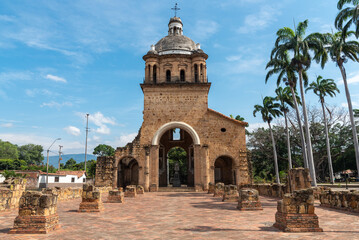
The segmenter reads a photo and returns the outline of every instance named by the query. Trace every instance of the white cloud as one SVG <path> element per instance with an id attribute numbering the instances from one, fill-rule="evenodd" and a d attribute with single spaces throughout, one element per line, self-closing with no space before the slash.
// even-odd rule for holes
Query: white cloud
<path id="1" fill-rule="evenodd" d="M 58 109 L 65 106 L 70 106 L 74 105 L 70 102 L 63 102 L 61 103 L 53 101 L 49 101 L 51 102 L 45 102 L 40 105 L 40 107 L 45 107 L 56 108 Z"/>
<path id="2" fill-rule="evenodd" d="M 0 124 L 0 126 L 5 128 L 9 128 L 13 127 L 13 123 L 2 123 L 4 124 Z"/>
<path id="3" fill-rule="evenodd" d="M 45 78 L 56 82 L 60 82 L 67 83 L 67 80 L 61 77 L 49 74 L 47 74 Z"/>
<path id="4" fill-rule="evenodd" d="M 34 97 L 38 95 L 42 95 L 51 96 L 55 95 L 54 93 L 46 89 L 26 89 L 25 91 L 26 95 L 30 97 Z"/>
<path id="5" fill-rule="evenodd" d="M 129 134 L 120 136 L 119 138 L 115 138 L 117 139 L 113 142 L 107 142 L 107 144 L 110 144 L 115 146 L 116 147 L 122 147 L 126 145 L 127 143 L 132 142 L 137 135 L 139 133 L 131 133 Z"/>
<path id="6" fill-rule="evenodd" d="M 251 33 L 267 28 L 268 26 L 277 20 L 276 16 L 280 15 L 278 8 L 270 7 L 272 6 L 265 5 L 260 8 L 259 12 L 257 12 L 253 14 L 247 15 L 244 20 L 244 25 L 239 28 L 238 32 L 242 34 Z"/>
<path id="7" fill-rule="evenodd" d="M 67 133 L 75 136 L 79 136 L 81 133 L 80 129 L 74 126 L 68 126 L 63 129 L 67 132 Z"/>
<path id="8" fill-rule="evenodd" d="M 249 123 L 249 125 L 246 129 L 250 132 L 251 132 L 259 128 L 266 128 L 264 129 L 268 128 L 268 124 L 264 122 L 259 122 L 261 123 Z"/>
<path id="9" fill-rule="evenodd" d="M 348 74 L 347 79 L 347 83 L 350 84 L 355 84 L 359 83 L 359 71 L 355 72 L 350 72 L 352 73 Z M 343 78 L 339 78 L 337 82 L 338 85 L 343 85 L 344 83 L 342 79 Z"/>
<path id="10" fill-rule="evenodd" d="M 101 112 L 97 112 L 93 114 L 90 114 L 89 117 L 89 123 L 92 123 L 98 127 L 95 130 L 94 128 L 94 132 L 101 134 L 105 134 L 107 135 L 111 133 L 111 131 L 109 127 L 106 125 L 116 125 L 115 119 L 111 117 L 105 117 Z M 85 117 L 87 115 L 84 113 L 77 113 L 75 114 L 81 117 Z"/>
<path id="11" fill-rule="evenodd" d="M 230 56 L 226 58 L 226 60 L 231 63 L 227 66 L 228 68 L 227 72 L 232 74 L 249 73 L 262 74 L 265 68 L 265 63 L 264 58 L 262 58 L 258 56 L 247 56 L 243 57 L 242 55 L 237 55 L 235 56 Z"/>
<path id="12" fill-rule="evenodd" d="M 218 28 L 218 23 L 214 21 L 210 20 L 201 20 L 197 21 L 191 34 L 193 38 L 199 41 L 209 38 L 212 35 L 217 32 Z"/>

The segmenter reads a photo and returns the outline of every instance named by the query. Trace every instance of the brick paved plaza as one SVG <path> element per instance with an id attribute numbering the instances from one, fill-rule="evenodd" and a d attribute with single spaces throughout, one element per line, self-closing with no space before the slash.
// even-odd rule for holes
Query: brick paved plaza
<path id="1" fill-rule="evenodd" d="M 210 194 L 198 193 L 156 192 L 158 193 L 147 193 L 134 198 L 125 198 L 125 203 L 104 203 L 105 210 L 101 213 L 77 213 L 81 199 L 59 202 L 58 207 L 61 229 L 46 235 L 8 235 L 7 233 L 12 226 L 14 220 L 17 215 L 17 209 L 0 213 L 0 239 L 136 239 L 359 239 L 359 214 L 317 207 L 316 212 L 319 218 L 320 224 L 324 231 L 323 233 L 283 233 L 272 227 L 276 210 L 276 199 L 261 197 L 264 211 L 244 212 L 236 210 L 237 203 L 222 202 L 220 198 L 213 198 Z M 104 201 L 108 196 L 104 196 Z"/>

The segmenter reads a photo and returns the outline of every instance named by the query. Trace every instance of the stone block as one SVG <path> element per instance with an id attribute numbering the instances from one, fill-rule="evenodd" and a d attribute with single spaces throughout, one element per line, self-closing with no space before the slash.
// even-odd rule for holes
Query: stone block
<path id="1" fill-rule="evenodd" d="M 208 190 L 208 194 L 214 194 L 215 185 L 211 182 L 209 184 Z"/>
<path id="2" fill-rule="evenodd" d="M 323 230 L 319 226 L 318 216 L 314 212 L 314 200 L 313 189 L 309 188 L 309 189 L 296 190 L 289 194 L 285 194 L 283 200 L 277 201 L 277 212 L 275 216 L 276 221 L 273 226 L 283 231 L 288 232 L 322 232 Z"/>
<path id="3" fill-rule="evenodd" d="M 239 196 L 237 209 L 243 211 L 262 210 L 263 210 L 261 203 L 259 199 L 259 195 L 258 191 L 254 189 L 244 188 L 239 191 Z"/>
<path id="4" fill-rule="evenodd" d="M 223 197 L 224 191 L 224 183 L 218 183 L 216 184 L 215 185 L 214 193 L 213 197 Z"/>
<path id="5" fill-rule="evenodd" d="M 144 187 L 141 185 L 137 185 L 137 189 L 136 190 L 137 194 L 144 194 Z"/>
<path id="6" fill-rule="evenodd" d="M 238 202 L 239 196 L 238 190 L 236 185 L 225 185 L 224 188 L 224 192 L 223 196 L 222 201 L 227 202 Z"/>
<path id="7" fill-rule="evenodd" d="M 137 191 L 136 191 L 137 189 L 135 185 L 130 185 L 126 187 L 125 193 L 125 197 L 129 197 L 134 198 L 137 196 Z"/>
<path id="8" fill-rule="evenodd" d="M 19 209 L 19 215 L 15 219 L 14 223 L 14 227 L 9 232 L 9 234 L 45 234 L 49 232 L 58 228 L 59 218 L 57 214 L 57 195 L 52 193 L 47 194 L 36 192 L 27 192 L 22 195 L 20 200 Z"/>
<path id="9" fill-rule="evenodd" d="M 80 204 L 79 208 L 79 212 L 99 212 L 103 210 L 103 205 L 101 197 L 101 192 L 97 188 L 92 185 L 88 184 L 84 184 L 83 186 L 82 201 Z"/>
<path id="10" fill-rule="evenodd" d="M 116 189 L 114 190 L 110 190 L 109 193 L 107 201 L 109 203 L 123 203 L 124 201 L 124 194 L 122 188 L 117 190 Z"/>
<path id="11" fill-rule="evenodd" d="M 151 184 L 149 188 L 149 191 L 152 192 L 157 192 L 158 190 L 158 186 L 155 184 Z"/>

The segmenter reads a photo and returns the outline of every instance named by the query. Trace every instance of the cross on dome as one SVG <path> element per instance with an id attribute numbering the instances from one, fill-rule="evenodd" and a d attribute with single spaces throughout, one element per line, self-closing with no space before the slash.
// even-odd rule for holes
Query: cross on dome
<path id="1" fill-rule="evenodd" d="M 178 6 L 176 2 L 175 4 L 175 7 L 170 9 L 173 10 L 174 10 L 175 14 L 175 18 L 178 10 L 179 12 L 180 8 L 176 7 Z"/>

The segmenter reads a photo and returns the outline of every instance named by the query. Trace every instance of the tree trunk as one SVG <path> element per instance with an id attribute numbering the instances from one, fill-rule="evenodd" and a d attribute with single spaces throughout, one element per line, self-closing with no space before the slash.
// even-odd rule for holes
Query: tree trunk
<path id="1" fill-rule="evenodd" d="M 332 163 L 331 154 L 329 138 L 328 128 L 327 123 L 326 114 L 324 106 L 324 99 L 321 99 L 321 103 L 323 112 L 324 121 L 326 137 L 327 152 L 328 156 L 328 164 L 330 179 L 330 181 L 333 185 L 334 183 L 334 179 Z"/>
<path id="2" fill-rule="evenodd" d="M 305 168 L 308 168 L 308 160 L 307 156 L 306 143 L 304 134 L 301 120 L 300 115 L 299 109 L 297 101 L 295 92 L 292 85 L 290 87 L 292 94 L 293 99 L 295 106 L 296 113 L 298 122 L 300 135 L 302 148 L 302 153 L 304 165 Z"/>
<path id="3" fill-rule="evenodd" d="M 303 85 L 303 81 L 302 70 L 299 70 L 300 91 L 301 91 L 302 102 L 304 121 L 306 133 L 307 152 L 309 171 L 310 169 L 310 173 L 312 180 L 312 186 L 317 186 L 316 179 L 316 175 L 314 166 L 314 162 L 312 148 L 310 131 L 307 113 L 307 109 L 306 107 L 304 90 Z"/>
<path id="4" fill-rule="evenodd" d="M 343 79 L 344 84 L 345 88 L 346 96 L 348 104 L 350 120 L 351 121 L 353 138 L 354 144 L 356 161 L 357 169 L 357 174 L 359 177 L 359 154 L 358 137 L 355 124 L 353 111 L 351 99 L 349 91 L 347 82 L 345 69 L 343 65 L 339 63 L 338 64 L 339 68 L 340 68 Z"/>
<path id="5" fill-rule="evenodd" d="M 284 111 L 285 123 L 286 127 L 287 141 L 287 145 L 288 157 L 289 169 L 292 169 L 292 163 L 291 154 L 290 139 L 289 133 L 288 124 L 287 118 L 286 111 Z"/>
<path id="6" fill-rule="evenodd" d="M 277 155 L 276 146 L 272 130 L 270 122 L 268 122 L 268 124 L 270 131 L 272 142 L 274 158 L 275 167 L 276 179 L 276 183 L 279 184 L 280 184 L 279 172 L 278 168 L 278 164 Z"/>

